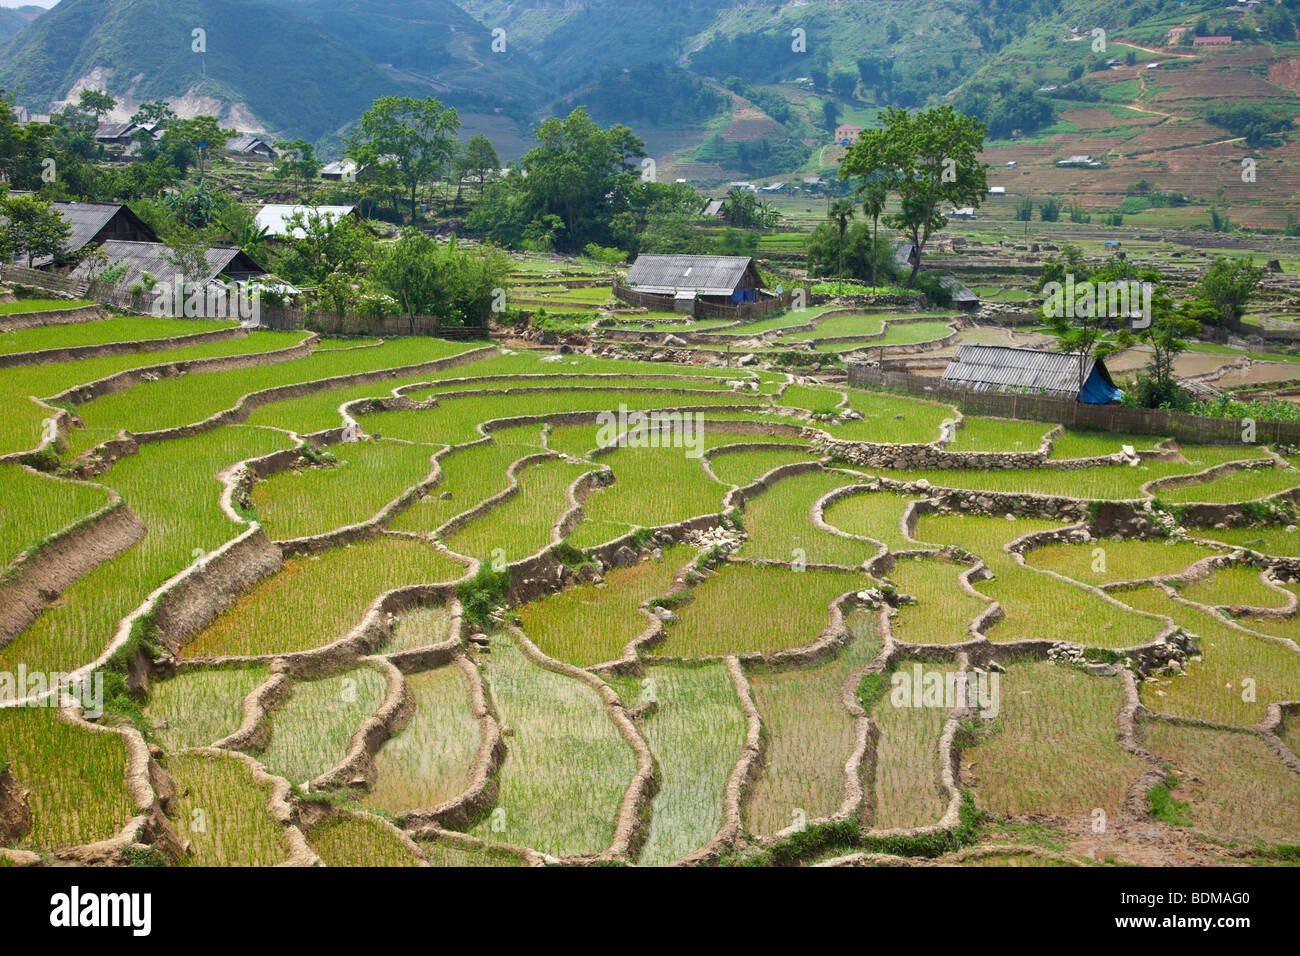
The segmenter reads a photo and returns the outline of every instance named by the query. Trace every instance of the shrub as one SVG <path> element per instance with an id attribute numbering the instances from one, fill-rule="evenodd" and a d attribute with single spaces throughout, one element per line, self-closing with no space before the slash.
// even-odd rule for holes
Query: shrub
<path id="1" fill-rule="evenodd" d="M 508 569 L 499 572 L 492 569 L 490 562 L 483 562 L 476 575 L 471 581 L 463 582 L 457 586 L 457 595 L 462 605 L 465 623 L 477 627 L 486 628 L 490 623 L 490 617 L 494 609 L 502 603 L 511 583 L 510 573 Z"/>

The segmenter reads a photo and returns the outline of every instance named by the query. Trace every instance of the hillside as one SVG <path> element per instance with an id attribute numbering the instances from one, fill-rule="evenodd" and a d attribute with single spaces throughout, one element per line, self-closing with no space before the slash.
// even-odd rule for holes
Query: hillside
<path id="1" fill-rule="evenodd" d="M 326 137 L 364 109 L 376 96 L 395 86 L 373 65 L 360 60 L 353 52 L 309 19 L 261 0 L 110 0 L 65 0 L 10 41 L 0 53 L 0 87 L 22 89 L 20 101 L 39 110 L 89 87 L 105 88 L 120 101 L 120 112 L 127 115 L 138 103 L 167 98 L 182 115 L 213 112 L 235 128 L 293 132 L 315 138 Z M 192 30 L 206 29 L 206 53 L 195 53 Z"/>
<path id="2" fill-rule="evenodd" d="M 739 177 L 834 176 L 842 150 L 830 144 L 830 130 L 840 123 L 870 127 L 880 106 L 919 107 L 947 101 L 987 121 L 996 182 L 1014 196 L 1078 201 L 1086 213 L 1136 215 L 1140 225 L 1205 223 L 1212 204 L 1246 225 L 1284 227 L 1300 181 L 1300 154 L 1287 124 L 1300 110 L 1300 1 L 1226 8 L 1220 0 L 1154 0 L 1127 7 L 1095 0 L 936 0 L 755 2 L 730 0 L 350 0 L 176 0 L 66 0 L 0 48 L 0 87 L 21 90 L 20 102 L 39 110 L 87 85 L 105 86 L 129 108 L 143 100 L 165 96 L 184 114 L 219 112 L 229 125 L 313 138 L 330 151 L 342 130 L 381 92 L 433 93 L 460 110 L 466 132 L 488 133 L 507 160 L 527 149 L 533 123 L 584 104 L 604 123 L 625 122 L 644 138 L 662 173 L 714 184 Z M 1228 48 L 1167 47 L 1169 30 L 1233 36 Z M 1129 195 L 1146 182 L 1187 196 L 1155 217 L 1146 200 Z M 1085 153 L 1105 162 L 1104 171 L 1061 169 L 1057 159 Z M 190 53 L 190 29 L 209 22 L 207 55 Z M 1241 182 L 1239 162 L 1249 154 L 1261 164 L 1257 182 Z M 1247 139 L 1240 130 L 1259 121 L 1278 127 Z M 1224 104 L 1255 113 L 1224 119 Z M 1096 29 L 1104 30 L 1107 48 L 1093 50 Z M 506 45 L 503 53 L 492 50 L 495 30 Z"/>
<path id="3" fill-rule="evenodd" d="M 268 0 L 274 4 L 309 17 L 332 36 L 351 47 L 393 81 L 428 84 L 436 94 L 463 109 L 479 108 L 490 111 L 502 107 L 518 120 L 524 120 L 545 94 L 529 61 L 506 45 L 505 52 L 494 52 L 492 32 L 449 0 Z"/>
<path id="4" fill-rule="evenodd" d="M 0 8 L 0 41 L 3 41 L 16 34 L 26 27 L 32 21 L 45 12 L 42 8 L 32 6 L 26 6 L 17 8 Z"/>

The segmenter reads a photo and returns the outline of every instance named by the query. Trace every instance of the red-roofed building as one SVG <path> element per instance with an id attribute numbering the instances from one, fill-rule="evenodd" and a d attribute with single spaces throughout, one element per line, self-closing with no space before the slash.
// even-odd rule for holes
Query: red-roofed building
<path id="1" fill-rule="evenodd" d="M 1203 37 L 1196 37 L 1193 42 L 1193 48 L 1216 47 L 1230 47 L 1234 42 L 1231 36 L 1205 36 Z"/>
<path id="2" fill-rule="evenodd" d="M 851 145 L 857 142 L 862 131 L 862 127 L 858 126 L 845 125 L 841 125 L 836 129 L 834 138 L 836 143 L 842 145 Z"/>

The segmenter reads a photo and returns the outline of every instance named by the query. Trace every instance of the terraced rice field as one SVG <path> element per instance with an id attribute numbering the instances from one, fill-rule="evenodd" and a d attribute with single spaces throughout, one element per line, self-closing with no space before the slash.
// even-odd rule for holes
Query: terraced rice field
<path id="1" fill-rule="evenodd" d="M 1000 676 L 1000 704 L 997 715 L 986 722 L 977 745 L 963 753 L 964 769 L 982 805 L 997 814 L 1051 814 L 1089 817 L 1099 807 L 1110 819 L 1119 818 L 1130 785 L 1147 769 L 1144 761 L 1123 749 L 1115 738 L 1116 716 L 1123 703 L 1122 691 L 1117 678 L 1097 678 L 1052 662 L 1017 662 Z M 1036 769 L 1032 775 L 1016 771 L 1030 761 Z"/>
<path id="2" fill-rule="evenodd" d="M 657 706 L 643 721 L 646 741 L 657 758 L 662 776 L 661 786 L 653 801 L 650 831 L 638 861 L 643 865 L 669 864 L 704 846 L 722 827 L 725 785 L 744 745 L 746 725 L 734 685 L 724 666 L 717 664 L 700 667 L 649 667 L 641 685 Z"/>
<path id="3" fill-rule="evenodd" d="M 407 683 L 416 705 L 410 722 L 404 730 L 387 742 L 376 758 L 376 783 L 361 801 L 365 806 L 391 813 L 437 806 L 455 797 L 468 788 L 471 767 L 480 742 L 480 728 L 470 709 L 470 691 L 466 677 L 459 667 L 450 665 L 408 677 Z"/>
<path id="4" fill-rule="evenodd" d="M 1166 761 L 1200 841 L 1272 848 L 1295 840 L 1296 773 L 1248 729 L 1300 694 L 1299 617 L 1223 616 L 1211 608 L 1283 608 L 1300 586 L 1266 587 L 1259 572 L 1299 553 L 1284 515 L 1261 527 L 1194 528 L 1169 540 L 1104 537 L 1011 553 L 1013 541 L 1097 514 L 1080 503 L 1068 521 L 1032 495 L 1101 501 L 1156 499 L 1168 510 L 1194 501 L 1233 504 L 1286 492 L 1300 472 L 1275 466 L 1204 477 L 1206 469 L 1267 454 L 1255 446 L 1186 446 L 1137 466 L 907 471 L 824 464 L 809 427 L 850 442 L 936 443 L 955 407 L 782 372 L 596 358 L 424 339 L 337 339 L 263 364 L 155 375 L 74 406 L 83 422 L 57 450 L 61 466 L 121 431 L 153 433 L 242 409 L 191 434 L 165 433 L 79 469 L 42 474 L 0 463 L 0 602 L 33 610 L 0 639 L 0 705 L 16 701 L 9 675 L 97 667 L 110 674 L 105 714 L 87 728 L 53 708 L 0 707 L 0 769 L 31 794 L 32 824 L 0 850 L 34 849 L 61 863 L 79 846 L 117 836 L 148 800 L 194 853 L 177 857 L 157 838 L 162 863 L 255 867 L 318 858 L 328 866 L 508 866 L 551 861 L 667 865 L 708 849 L 701 863 L 807 862 L 887 841 L 892 853 L 934 855 L 931 839 L 981 843 L 1048 817 L 1081 822 L 1098 807 L 1149 835 L 1148 819 L 1125 798 L 1146 764 L 1119 743 L 1122 680 L 1043 660 L 1043 641 L 1069 642 L 1100 661 L 1182 628 L 1199 648 L 1172 670 L 1139 674 L 1138 695 L 1149 713 L 1242 729 L 1240 733 L 1142 719 L 1143 743 Z M 208 345 L 6 369 L 0 384 L 0 453 L 35 448 L 50 410 L 31 401 L 132 368 L 287 349 L 305 335 L 261 332 Z M 966 721 L 941 750 L 949 705 L 896 706 L 893 675 L 951 669 L 953 644 L 1000 662 L 997 716 Z M 136 341 L 201 325 L 115 319 L 0 336 L 0 350 Z M 601 413 L 702 410 L 704 431 L 663 448 L 616 440 Z M 967 416 L 947 450 L 994 454 L 1036 450 L 1051 424 Z M 1155 437 L 1064 432 L 1052 447 L 1055 460 L 1155 448 Z M 928 836 L 953 803 L 941 769 L 955 758 L 964 801 L 993 815 L 977 827 Z M 934 488 L 1008 493 L 943 514 L 927 506 L 910 532 L 901 519 Z M 93 543 L 111 491 L 146 529 L 142 537 Z M 841 316 L 779 338 L 774 347 L 878 326 L 887 316 Z M 317 435 L 296 466 L 241 484 L 239 463 L 296 448 Z M 1240 546 L 1266 557 L 1185 582 L 1173 580 L 1198 561 Z M 152 774 L 127 780 L 128 739 L 138 731 L 151 751 Z M 807 322 L 813 311 L 752 322 L 737 338 Z M 917 341 L 946 322 L 889 325 L 889 337 Z M 63 555 L 86 553 L 89 569 L 61 580 Z M 563 526 L 576 480 L 600 473 Z M 742 496 L 728 493 L 792 464 L 792 472 Z M 262 714 L 249 696 L 275 678 L 277 691 Z M 318 435 L 346 423 L 357 420 L 362 441 Z M 1299 722 L 1289 713 L 1278 736 L 1295 751 Z M 1001 850 L 969 861 L 1011 865 L 1023 857 Z M 1146 844 L 1117 854 L 1121 863 L 1150 860 Z M 752 699 L 760 745 L 746 753 Z M 436 807 L 439 831 L 416 831 Z M 1158 479 L 1191 475 L 1198 480 L 1173 488 Z M 288 384 L 273 400 L 245 396 Z M 852 408 L 863 420 L 827 421 Z M 473 347 L 483 354 L 440 367 Z M 208 750 L 224 740 L 243 754 Z"/>

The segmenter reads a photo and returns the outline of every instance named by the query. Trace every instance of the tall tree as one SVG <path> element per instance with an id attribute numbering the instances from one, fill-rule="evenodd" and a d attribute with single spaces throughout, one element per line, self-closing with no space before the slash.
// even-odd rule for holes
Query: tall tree
<path id="1" fill-rule="evenodd" d="M 391 167 L 407 189 L 412 222 L 418 215 L 417 196 L 420 185 L 435 180 L 445 169 L 457 152 L 456 135 L 460 128 L 458 113 L 453 107 L 446 107 L 436 98 L 417 99 L 407 96 L 384 96 L 376 100 L 362 116 L 358 128 L 348 139 L 348 155 L 360 165 Z"/>
<path id="2" fill-rule="evenodd" d="M 322 165 L 317 157 L 312 143 L 299 139 L 275 142 L 275 148 L 280 151 L 280 156 L 275 165 L 276 176 L 298 182 L 300 192 L 306 184 L 314 180 L 319 173 Z"/>
<path id="3" fill-rule="evenodd" d="M 867 177 L 884 172 L 900 201 L 900 212 L 882 217 L 885 224 L 907 235 L 918 254 L 906 286 L 911 287 L 920 268 L 925 246 L 933 234 L 948 223 L 941 210 L 942 204 L 979 207 L 987 191 L 986 167 L 977 158 L 983 146 L 984 125 L 973 118 L 957 113 L 947 105 L 915 113 L 891 107 L 885 110 L 883 128 L 864 131 L 841 164 L 840 178 Z"/>
<path id="4" fill-rule="evenodd" d="M 872 287 L 877 287 L 877 271 L 876 251 L 878 247 L 878 229 L 879 221 L 885 210 L 890 188 L 888 181 L 882 176 L 871 176 L 858 188 L 858 197 L 862 204 L 864 213 L 872 222 Z"/>
<path id="5" fill-rule="evenodd" d="M 644 144 L 628 127 L 616 124 L 605 130 L 592 120 L 585 108 L 579 107 L 564 118 L 553 118 L 543 122 L 536 133 L 538 144 L 523 157 L 520 167 L 524 175 L 518 180 L 532 223 L 545 224 L 548 216 L 557 216 L 562 224 L 563 244 L 569 248 L 581 248 L 589 241 L 605 242 L 614 216 L 630 207 L 630 198 L 639 188 L 641 177 L 637 161 L 647 156 Z"/>
<path id="6" fill-rule="evenodd" d="M 79 105 L 81 110 L 91 114 L 95 117 L 97 123 L 102 122 L 102 118 L 116 108 L 118 102 L 106 93 L 91 89 L 85 89 L 80 92 Z"/>
<path id="7" fill-rule="evenodd" d="M 489 174 L 501 168 L 501 162 L 497 152 L 490 140 L 482 134 L 474 134 L 466 144 L 463 152 L 465 169 L 478 179 L 479 194 L 483 193 Z"/>
<path id="8" fill-rule="evenodd" d="M 201 180 L 205 172 L 205 156 L 208 150 L 219 150 L 224 148 L 226 142 L 235 135 L 235 131 L 221 128 L 216 117 L 201 115 L 190 119 L 173 121 L 167 127 L 165 137 L 182 141 L 189 144 L 194 150 L 198 158 L 199 176 Z"/>
<path id="9" fill-rule="evenodd" d="M 840 284 L 840 289 L 842 293 L 844 240 L 847 227 L 855 212 L 855 205 L 852 200 L 845 198 L 834 201 L 828 209 L 827 218 L 837 225 L 839 237 L 839 263 L 838 276 Z"/>

